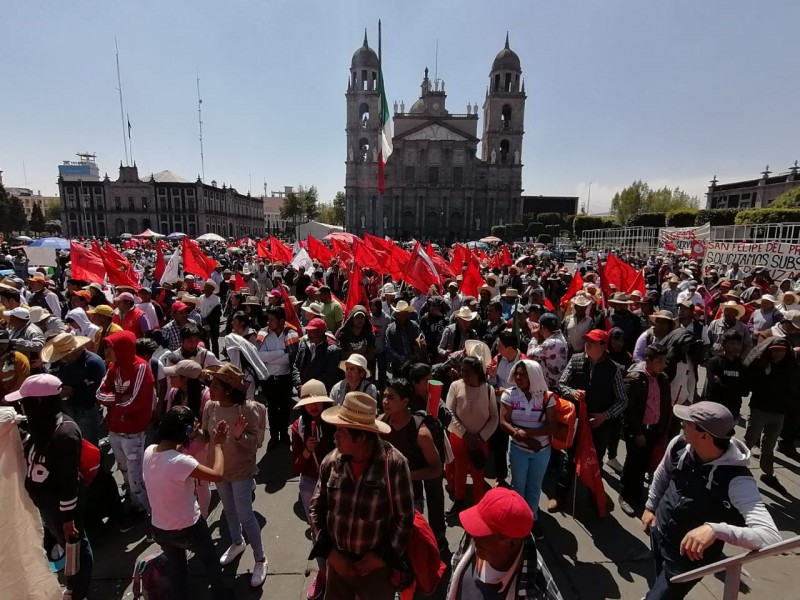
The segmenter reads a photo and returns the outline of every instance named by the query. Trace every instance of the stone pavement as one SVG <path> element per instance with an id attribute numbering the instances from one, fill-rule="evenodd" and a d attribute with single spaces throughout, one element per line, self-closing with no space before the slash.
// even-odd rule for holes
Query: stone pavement
<path id="1" fill-rule="evenodd" d="M 606 489 L 614 505 L 608 517 L 601 519 L 597 517 L 587 491 L 579 486 L 576 501 L 576 516 L 562 512 L 552 515 L 541 509 L 541 521 L 546 537 L 539 547 L 560 588 L 565 599 L 643 598 L 648 588 L 647 579 L 654 575 L 648 542 L 638 520 L 628 517 L 617 508 L 618 475 L 605 466 L 604 476 Z M 237 598 L 302 600 L 317 564 L 307 560 L 311 537 L 298 498 L 298 484 L 290 469 L 288 447 L 282 446 L 268 455 L 261 449 L 255 506 L 262 525 L 262 535 L 269 562 L 269 575 L 262 590 L 249 589 L 249 575 L 253 566 L 253 558 L 249 549 L 226 572 L 234 583 Z M 105 538 L 94 540 L 95 566 L 91 600 L 112 600 L 132 598 L 131 576 L 136 559 L 159 550 L 145 541 L 146 525 L 142 525 L 127 533 L 109 532 Z M 800 464 L 776 453 L 776 473 L 790 494 L 785 496 L 761 485 L 762 494 L 784 538 L 800 534 Z M 747 565 L 742 590 L 744 598 L 794 597 L 786 589 L 794 579 L 793 570 L 797 567 L 795 551 L 792 556 L 777 556 Z M 229 539 L 216 495 L 209 523 L 220 554 L 227 547 Z M 721 599 L 723 586 L 721 579 L 706 577 L 688 597 L 695 600 Z M 200 564 L 190 561 L 190 571 L 193 575 L 193 599 L 208 599 Z M 447 532 L 451 548 L 455 548 L 462 532 L 461 527 L 450 527 Z M 741 550 L 728 546 L 727 555 L 739 554 Z M 754 458 L 752 465 L 756 478 L 761 474 Z M 624 446 L 620 444 L 620 460 L 624 459 Z M 736 435 L 744 437 L 741 426 Z M 542 506 L 546 505 L 547 497 L 543 495 Z"/>

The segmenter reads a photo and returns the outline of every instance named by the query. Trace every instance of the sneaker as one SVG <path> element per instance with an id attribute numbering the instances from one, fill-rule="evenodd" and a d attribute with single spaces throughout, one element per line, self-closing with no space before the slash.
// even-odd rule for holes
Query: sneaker
<path id="1" fill-rule="evenodd" d="M 225 566 L 231 563 L 240 555 L 245 551 L 246 545 L 244 541 L 242 543 L 238 544 L 235 543 L 230 545 L 228 549 L 221 555 L 220 562 L 221 566 Z"/>
<path id="2" fill-rule="evenodd" d="M 605 462 L 605 464 L 617 473 L 621 473 L 623 469 L 623 465 L 620 463 L 616 457 L 612 458 L 608 458 Z"/>
<path id="3" fill-rule="evenodd" d="M 253 588 L 261 587 L 264 583 L 267 575 L 268 565 L 266 557 L 261 561 L 256 561 L 250 581 L 250 586 Z"/>
<path id="4" fill-rule="evenodd" d="M 544 532 L 539 522 L 535 522 L 532 529 L 532 533 L 535 540 L 540 540 L 544 539 Z"/>
<path id="5" fill-rule="evenodd" d="M 775 475 L 762 474 L 759 479 L 766 485 L 785 495 L 787 494 L 787 489 L 783 486 Z"/>
<path id="6" fill-rule="evenodd" d="M 316 574 L 309 587 L 307 594 L 307 600 L 321 600 L 324 596 L 326 584 L 326 572 L 324 568 L 321 568 Z"/>
<path id="7" fill-rule="evenodd" d="M 635 517 L 635 510 L 631 504 L 624 498 L 621 495 L 618 499 L 618 505 L 625 514 L 630 517 Z"/>

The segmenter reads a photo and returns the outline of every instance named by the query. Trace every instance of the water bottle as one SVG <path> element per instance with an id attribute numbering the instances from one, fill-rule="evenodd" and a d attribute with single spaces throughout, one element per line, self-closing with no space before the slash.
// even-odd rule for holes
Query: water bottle
<path id="1" fill-rule="evenodd" d="M 65 551 L 64 575 L 68 577 L 76 575 L 80 569 L 80 544 L 81 542 L 79 537 L 70 537 L 67 541 Z"/>

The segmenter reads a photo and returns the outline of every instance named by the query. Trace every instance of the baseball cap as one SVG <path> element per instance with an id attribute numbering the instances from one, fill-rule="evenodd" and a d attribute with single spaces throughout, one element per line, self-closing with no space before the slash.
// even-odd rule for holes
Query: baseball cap
<path id="1" fill-rule="evenodd" d="M 487 492 L 478 504 L 460 513 L 460 521 L 465 531 L 473 537 L 484 537 L 494 534 L 499 534 L 511 538 L 521 539 L 527 537 L 531 532 L 534 521 L 533 513 L 525 500 L 515 491 L 504 488 L 494 488 Z"/>
<path id="2" fill-rule="evenodd" d="M 185 310 L 189 309 L 189 306 L 183 302 L 179 301 L 177 301 L 172 304 L 171 308 L 172 312 L 182 311 Z"/>
<path id="3" fill-rule="evenodd" d="M 560 323 L 559 319 L 555 314 L 551 313 L 545 313 L 540 316 L 539 321 L 539 325 L 544 327 L 550 331 L 556 331 L 560 328 Z"/>
<path id="4" fill-rule="evenodd" d="M 126 301 L 128 301 L 135 304 L 136 300 L 135 298 L 131 293 L 127 292 L 123 292 L 125 293 L 120 294 L 115 298 L 115 302 Z"/>
<path id="5" fill-rule="evenodd" d="M 585 334 L 582 339 L 594 342 L 607 343 L 609 337 L 607 332 L 598 329 L 594 329 Z"/>
<path id="6" fill-rule="evenodd" d="M 183 376 L 189 378 L 195 379 L 199 378 L 202 372 L 202 368 L 198 363 L 193 360 L 182 360 L 172 366 L 166 367 L 164 368 L 165 374 L 169 376 Z"/>
<path id="7" fill-rule="evenodd" d="M 98 306 L 87 311 L 87 314 L 96 314 L 101 316 L 110 318 L 113 317 L 113 313 L 114 309 L 108 305 L 98 305 Z"/>
<path id="8" fill-rule="evenodd" d="M 324 320 L 320 318 L 314 318 L 306 325 L 306 330 L 318 330 L 327 331 L 327 326 Z"/>
<path id="9" fill-rule="evenodd" d="M 59 395 L 62 383 L 58 378 L 53 375 L 47 374 L 39 374 L 28 377 L 23 383 L 18 391 L 6 394 L 5 399 L 6 403 L 16 402 L 25 397 L 46 397 Z"/>
<path id="10" fill-rule="evenodd" d="M 317 293 L 318 292 L 318 288 L 316 286 L 310 285 L 306 288 L 305 292 L 307 296 L 310 296 Z"/>
<path id="11" fill-rule="evenodd" d="M 20 306 L 4 312 L 5 315 L 15 317 L 24 320 L 29 320 L 30 316 L 29 309 Z"/>
<path id="12" fill-rule="evenodd" d="M 609 337 L 612 338 L 624 337 L 624 332 L 621 328 L 615 327 L 609 333 Z"/>
<path id="13" fill-rule="evenodd" d="M 716 438 L 723 439 L 730 439 L 734 433 L 735 421 L 729 409 L 719 403 L 707 401 L 703 401 L 690 405 L 674 405 L 673 412 L 678 419 L 693 423 Z"/>

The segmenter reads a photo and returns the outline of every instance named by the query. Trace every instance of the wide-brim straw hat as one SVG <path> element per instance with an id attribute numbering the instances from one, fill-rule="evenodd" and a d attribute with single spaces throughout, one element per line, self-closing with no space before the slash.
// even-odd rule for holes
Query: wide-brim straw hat
<path id="1" fill-rule="evenodd" d="M 41 352 L 41 357 L 42 361 L 50 363 L 55 362 L 72 353 L 84 348 L 91 342 L 90 338 L 82 336 L 77 336 L 67 333 L 62 333 L 57 335 L 45 344 Z"/>
<path id="2" fill-rule="evenodd" d="M 394 307 L 394 312 L 397 313 L 407 312 L 410 313 L 415 312 L 414 307 L 409 304 L 405 301 L 398 301 Z"/>
<path id="3" fill-rule="evenodd" d="M 466 306 L 462 306 L 459 310 L 453 313 L 454 318 L 463 319 L 467 321 L 471 321 L 475 319 L 478 315 L 478 313 L 471 310 Z"/>
<path id="4" fill-rule="evenodd" d="M 261 306 L 263 305 L 257 296 L 247 296 L 242 304 L 244 305 Z"/>
<path id="5" fill-rule="evenodd" d="M 334 400 L 329 397 L 325 396 L 309 396 L 298 401 L 294 406 L 294 408 L 298 408 L 312 404 L 335 404 Z"/>
<path id="6" fill-rule="evenodd" d="M 491 351 L 487 344 L 479 340 L 467 340 L 465 343 L 465 356 L 478 358 L 481 362 L 484 370 L 488 367 L 492 360 Z"/>
<path id="7" fill-rule="evenodd" d="M 735 309 L 737 313 L 737 318 L 741 318 L 746 312 L 744 306 L 734 301 L 727 301 L 720 304 L 719 309 L 724 313 L 724 309 Z"/>
<path id="8" fill-rule="evenodd" d="M 787 291 L 782 293 L 779 297 L 779 301 L 785 305 L 788 304 L 793 304 L 797 303 L 798 297 L 798 293 L 793 291 Z"/>
<path id="9" fill-rule="evenodd" d="M 623 292 L 617 292 L 612 294 L 609 300 L 609 303 L 625 304 L 628 305 L 632 304 L 631 300 L 629 299 L 628 295 Z"/>
<path id="10" fill-rule="evenodd" d="M 591 299 L 583 295 L 577 295 L 571 299 L 571 303 L 575 306 L 584 307 L 588 307 L 593 303 Z"/>
<path id="11" fill-rule="evenodd" d="M 667 310 L 660 310 L 655 313 L 649 316 L 649 320 L 654 324 L 659 320 L 665 320 L 671 322 L 673 322 L 675 318 L 672 312 Z"/>
<path id="12" fill-rule="evenodd" d="M 362 430 L 386 435 L 392 431 L 390 425 L 377 419 L 377 403 L 375 399 L 366 393 L 358 392 L 350 392 L 345 395 L 343 403 L 325 410 L 322 414 L 322 419 L 326 422 L 333 425 Z"/>
<path id="13" fill-rule="evenodd" d="M 363 356 L 359 354 L 352 354 L 351 356 L 344 360 L 339 363 L 339 368 L 344 371 L 346 370 L 346 366 L 350 364 L 358 367 L 365 371 L 366 375 L 365 374 L 366 379 L 371 377 L 371 373 L 367 365 L 367 359 Z"/>
<path id="14" fill-rule="evenodd" d="M 244 377 L 243 373 L 240 369 L 229 363 L 224 364 L 207 367 L 203 372 L 204 375 L 211 378 L 216 378 L 225 383 L 243 392 L 247 390 L 244 381 Z"/>

